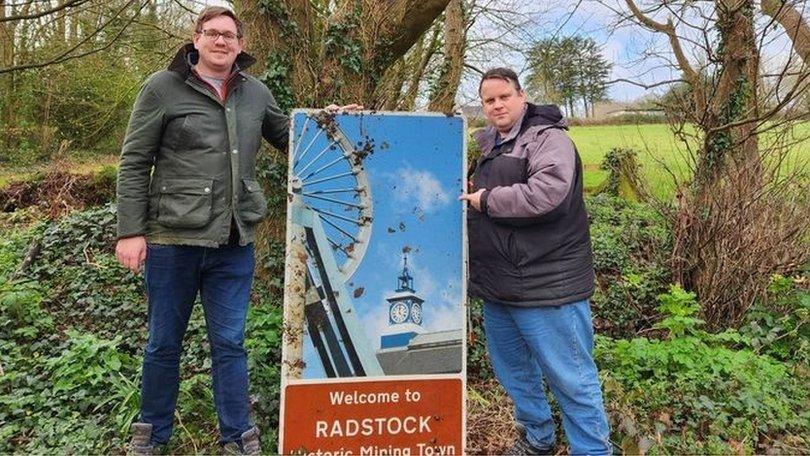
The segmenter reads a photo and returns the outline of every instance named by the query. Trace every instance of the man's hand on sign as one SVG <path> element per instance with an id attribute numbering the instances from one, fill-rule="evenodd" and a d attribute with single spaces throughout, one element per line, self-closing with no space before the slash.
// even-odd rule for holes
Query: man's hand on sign
<path id="1" fill-rule="evenodd" d="M 464 193 L 459 196 L 458 200 L 465 200 L 475 209 L 480 212 L 481 210 L 481 205 L 480 201 L 481 199 L 481 195 L 486 189 L 480 189 L 473 193 Z"/>
<path id="2" fill-rule="evenodd" d="M 142 265 L 145 261 L 147 252 L 146 240 L 144 236 L 133 236 L 135 237 L 124 238 L 117 241 L 116 248 L 116 257 L 121 264 L 132 272 L 137 274 L 140 270 Z"/>
<path id="3" fill-rule="evenodd" d="M 341 111 L 358 111 L 364 109 L 364 106 L 360 104 L 350 104 L 342 106 L 339 106 L 335 104 L 331 104 L 323 108 L 327 111 L 335 113 Z"/>

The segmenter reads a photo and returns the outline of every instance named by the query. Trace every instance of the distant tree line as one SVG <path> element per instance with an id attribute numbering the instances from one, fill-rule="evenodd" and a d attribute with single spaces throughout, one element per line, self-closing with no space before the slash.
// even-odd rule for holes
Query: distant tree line
<path id="1" fill-rule="evenodd" d="M 580 111 L 584 117 L 594 116 L 594 103 L 607 99 L 607 79 L 613 66 L 602 54 L 600 46 L 591 38 L 586 38 L 579 36 L 555 37 L 538 40 L 531 48 L 528 54 L 528 62 L 530 71 L 527 81 L 527 90 L 529 95 L 536 100 L 562 105 L 569 116 L 574 118 Z"/>

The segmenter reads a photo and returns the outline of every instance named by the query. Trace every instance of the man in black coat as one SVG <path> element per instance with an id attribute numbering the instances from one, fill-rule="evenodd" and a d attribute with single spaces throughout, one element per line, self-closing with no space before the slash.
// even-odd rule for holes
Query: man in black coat
<path id="1" fill-rule="evenodd" d="M 528 104 L 516 74 L 510 69 L 497 68 L 484 73 L 479 89 L 484 113 L 491 125 L 476 135 L 481 154 L 472 172 L 470 190 L 459 198 L 469 203 L 468 222 L 470 273 L 469 294 L 484 300 L 484 322 L 490 357 L 497 377 L 515 403 L 515 417 L 521 434 L 509 454 L 553 454 L 555 443 L 554 424 L 543 386 L 543 377 L 560 405 L 571 454 L 604 455 L 612 451 L 597 371 L 592 355 L 593 331 L 588 301 L 594 290 L 594 275 L 587 216 L 582 195 L 582 165 L 574 144 L 566 133 L 567 127 L 558 106 Z"/>

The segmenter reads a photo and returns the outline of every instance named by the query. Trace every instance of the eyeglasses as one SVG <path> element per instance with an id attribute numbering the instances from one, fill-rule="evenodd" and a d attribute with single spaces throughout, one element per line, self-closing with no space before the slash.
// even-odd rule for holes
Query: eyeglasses
<path id="1" fill-rule="evenodd" d="M 218 37 L 222 36 L 224 40 L 229 43 L 233 43 L 238 37 L 237 35 L 229 31 L 225 32 L 221 32 L 216 30 L 211 29 L 207 29 L 200 32 L 203 36 L 212 41 L 216 41 Z"/>

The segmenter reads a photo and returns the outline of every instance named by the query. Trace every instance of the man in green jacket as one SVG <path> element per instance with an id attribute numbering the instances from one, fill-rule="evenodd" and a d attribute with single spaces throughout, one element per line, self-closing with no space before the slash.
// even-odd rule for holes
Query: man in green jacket
<path id="1" fill-rule="evenodd" d="M 243 26 L 231 9 L 208 6 L 197 18 L 192 42 L 179 51 L 167 70 L 155 73 L 147 80 L 134 106 L 122 150 L 118 182 L 118 238 L 116 253 L 118 260 L 135 274 L 143 268 L 148 297 L 149 338 L 144 354 L 140 421 L 133 424 L 132 453 L 147 454 L 170 439 L 179 383 L 179 368 L 182 341 L 197 293 L 201 296 L 212 354 L 213 389 L 222 443 L 228 449 L 242 454 L 259 454 L 259 433 L 250 421 L 246 351 L 243 346 L 246 317 L 255 261 L 253 247 L 255 225 L 266 213 L 266 201 L 255 177 L 255 161 L 262 137 L 283 151 L 288 145 L 288 118 L 280 111 L 267 87 L 243 71 L 255 60 L 243 51 Z"/>

